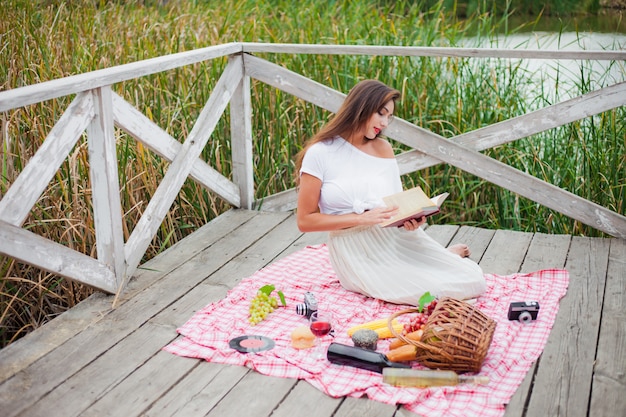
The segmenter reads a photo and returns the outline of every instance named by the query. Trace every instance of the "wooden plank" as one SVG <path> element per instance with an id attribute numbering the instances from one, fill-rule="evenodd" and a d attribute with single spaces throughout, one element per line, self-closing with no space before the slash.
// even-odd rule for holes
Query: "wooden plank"
<path id="1" fill-rule="evenodd" d="M 309 233 L 304 233 L 288 248 L 281 254 L 281 257 L 302 249 L 308 246 L 313 246 L 321 244 L 326 244 L 328 241 L 328 232 L 307 232 Z M 288 220 L 293 222 L 294 227 L 296 227 L 297 229 L 295 215 L 292 220 Z"/>
<path id="2" fill-rule="evenodd" d="M 427 417 L 429 416 L 424 416 L 420 414 L 419 415 L 414 413 L 410 412 L 403 408 L 400 408 L 394 417 Z"/>
<path id="3" fill-rule="evenodd" d="M 221 115 L 225 109 L 235 89 L 243 76 L 240 58 L 231 60 L 218 81 L 207 103 L 200 114 L 180 151 L 170 166 L 128 240 L 125 252 L 128 268 L 128 274 L 132 275 L 166 214 L 189 174 L 191 168 L 209 139 Z"/>
<path id="4" fill-rule="evenodd" d="M 113 92 L 113 102 L 114 118 L 116 125 L 128 133 L 138 141 L 168 161 L 173 161 L 182 147 L 181 143 L 175 139 L 118 95 Z M 240 207 L 239 191 L 236 185 L 210 166 L 199 157 L 193 163 L 190 173 L 190 177 L 206 188 L 214 192 L 235 207 Z"/>
<path id="5" fill-rule="evenodd" d="M 290 188 L 292 189 L 285 190 L 257 200 L 253 203 L 253 208 L 257 210 L 272 211 L 288 211 L 296 209 L 297 205 L 297 192 L 295 188 Z"/>
<path id="6" fill-rule="evenodd" d="M 0 350 L 0 384 L 16 374 L 58 347 L 89 326 L 94 324 L 110 310 L 110 297 L 102 293 L 95 293 L 88 298 L 26 335 Z"/>
<path id="7" fill-rule="evenodd" d="M 0 220 L 16 226 L 22 225 L 35 204 L 50 182 L 69 153 L 89 124 L 94 115 L 92 95 L 88 93 L 80 93 L 71 103 L 50 131 L 43 143 L 29 161 L 15 181 L 0 200 Z"/>
<path id="8" fill-rule="evenodd" d="M 571 236 L 567 235 L 554 235 L 535 233 L 531 242 L 520 272 L 524 273 L 528 273 L 544 269 L 549 269 L 553 268 L 560 269 L 564 267 L 567 257 L 571 240 Z M 524 415 L 525 405 L 531 393 L 536 370 L 536 362 L 529 370 L 526 376 L 509 402 L 506 407 L 505 417 L 520 417 Z"/>
<path id="9" fill-rule="evenodd" d="M 241 52 L 241 43 L 229 43 L 221 45 L 207 47 L 149 59 L 85 73 L 0 92 L 0 112 L 2 112 L 51 99 L 69 95 L 149 75 L 224 56 Z"/>
<path id="10" fill-rule="evenodd" d="M 238 187 L 238 191 L 241 198 L 241 203 L 240 207 L 249 209 L 253 207 L 254 195 L 253 149 L 252 142 L 252 111 L 250 87 L 250 78 L 247 76 L 243 76 L 234 93 L 230 105 L 231 111 L 230 115 L 231 129 L 231 153 L 233 181 Z"/>
<path id="11" fill-rule="evenodd" d="M 313 246 L 326 243 L 328 235 L 326 232 L 313 232 L 303 233 L 298 230 L 297 225 L 297 221 L 295 213 L 291 211 L 291 215 L 280 225 L 280 236 L 273 236 L 269 239 L 272 243 L 276 239 L 276 254 L 272 260 L 272 262 L 283 258 L 291 254 L 308 246 Z"/>
<path id="12" fill-rule="evenodd" d="M 242 48 L 244 53 L 271 53 L 304 54 L 353 55 L 398 56 L 454 57 L 479 58 L 508 58 L 557 60 L 562 59 L 587 60 L 626 60 L 626 53 L 622 51 L 583 51 L 561 50 L 537 50 L 490 48 L 468 48 L 397 46 L 363 45 L 339 45 L 305 44 L 263 43 L 243 43 Z"/>
<path id="13" fill-rule="evenodd" d="M 293 417 L 299 415 L 304 414 L 308 417 L 324 417 L 333 416 L 335 411 L 342 402 L 342 398 L 334 398 L 327 395 L 323 392 L 304 381 L 298 381 L 285 399 L 278 402 L 278 406 L 271 412 L 271 417 Z M 255 413 L 252 415 L 259 415 Z"/>
<path id="14" fill-rule="evenodd" d="M 152 259 L 140 266 L 130 282 L 122 296 L 122 300 L 125 298 L 130 299 L 138 293 L 154 283 L 209 248 L 237 228 L 242 226 L 256 216 L 258 212 L 246 210 L 231 209 L 215 218 L 185 238 Z"/>
<path id="15" fill-rule="evenodd" d="M 453 225 L 445 225 L 436 224 L 432 225 L 423 226 L 426 228 L 427 234 L 444 247 L 448 247 L 453 238 L 459 230 L 459 226 Z"/>
<path id="16" fill-rule="evenodd" d="M 516 231 L 498 230 L 494 234 L 492 239 L 479 264 L 485 273 L 493 273 L 501 275 L 506 275 L 518 272 L 526 254 L 532 238 L 531 234 Z"/>
<path id="17" fill-rule="evenodd" d="M 483 256 L 490 244 L 496 232 L 495 230 L 485 229 L 468 226 L 461 226 L 458 232 L 450 243 L 450 245 L 461 243 L 467 244 L 471 250 L 470 258 L 476 262 L 480 262 Z"/>
<path id="18" fill-rule="evenodd" d="M 129 416 L 136 415 L 157 416 L 176 415 L 186 416 L 193 415 L 203 415 L 209 409 L 239 381 L 249 370 L 245 367 L 221 365 L 188 358 L 182 358 L 166 352 L 160 352 L 145 362 L 136 364 L 137 368 L 134 372 L 99 399 L 92 409 L 85 411 L 82 415 L 120 415 Z M 195 312 L 207 304 L 224 298 L 231 287 L 213 284 L 209 277 L 174 303 L 169 308 L 158 313 L 150 322 L 156 325 L 154 332 L 169 341 L 176 338 L 176 329 L 192 316 Z M 183 367 L 189 371 L 177 378 L 162 370 L 179 366 Z M 125 399 L 129 390 L 133 392 L 133 400 L 129 403 Z M 247 251 L 238 256 L 245 258 Z M 150 387 L 147 389 L 137 389 L 137 387 Z M 233 278 L 237 276 L 230 271 Z M 164 341 L 161 346 L 168 344 Z"/>
<path id="19" fill-rule="evenodd" d="M 205 416 L 208 410 L 212 409 L 220 399 L 224 397 L 232 387 L 246 375 L 252 371 L 245 367 L 224 365 L 211 363 L 201 363 L 193 370 L 197 375 L 190 374 L 190 378 L 185 378 L 180 384 L 185 384 L 188 380 L 196 385 L 189 385 L 187 390 L 179 390 L 174 403 L 171 403 L 177 407 L 170 407 L 168 403 L 164 410 L 164 414 L 157 408 L 159 404 L 155 404 L 146 414 L 146 417 L 151 416 L 159 417 L 168 415 L 170 408 L 174 411 L 171 415 L 176 417 Z M 192 394 L 186 402 L 181 401 L 180 392 Z M 210 371 L 215 372 L 213 367 L 217 367 L 218 372 L 213 378 L 209 380 L 211 376 Z M 242 413 L 245 413 L 246 408 L 242 403 Z M 201 386 L 202 382 L 206 385 Z"/>
<path id="20" fill-rule="evenodd" d="M 196 364 L 192 371 L 178 382 L 148 409 L 140 414 L 143 417 L 161 417 L 178 416 L 182 417 L 197 416 L 204 416 L 208 410 L 214 407 L 219 400 L 224 397 L 231 388 L 248 373 L 252 372 L 248 368 L 240 366 L 233 366 L 199 361 L 185 358 L 187 360 Z M 246 411 L 242 407 L 242 413 Z"/>
<path id="21" fill-rule="evenodd" d="M 539 362 L 526 415 L 531 416 L 537 415 L 579 417 L 587 415 L 591 389 L 591 384 L 606 275 L 609 247 L 609 241 L 604 239 L 573 237 L 565 268 L 570 272 L 570 281 L 567 294 L 561 300 L 556 320 Z"/>
<path id="22" fill-rule="evenodd" d="M 397 406 L 371 400 L 366 397 L 355 398 L 351 397 L 345 397 L 341 405 L 335 414 L 331 417 L 398 417 L 404 415 L 412 417 L 416 417 L 417 415 L 402 409 L 396 412 Z"/>
<path id="23" fill-rule="evenodd" d="M 92 91 L 95 115 L 87 129 L 88 135 L 89 170 L 92 196 L 97 255 L 98 260 L 112 269 L 115 275 L 117 288 L 122 287 L 126 279 L 126 261 L 124 255 L 124 242 L 121 199 L 118 172 L 118 164 L 113 119 L 111 90 L 109 86 Z"/>
<path id="24" fill-rule="evenodd" d="M 19 261 L 32 265 L 57 275 L 81 282 L 106 292 L 114 292 L 116 288 L 114 273 L 104 264 L 88 256 L 26 230 L 0 220 L 0 253 L 4 254 Z"/>
<path id="25" fill-rule="evenodd" d="M 565 265 L 570 247 L 572 237 L 569 235 L 556 235 L 540 233 L 534 233 L 532 239 L 529 249 L 526 255 L 520 272 L 524 273 L 528 273 L 543 269 L 563 269 Z"/>
<path id="26" fill-rule="evenodd" d="M 158 314 L 153 320 L 157 320 L 161 326 L 168 326 L 174 329 L 179 326 L 192 316 L 196 311 L 208 304 L 219 300 L 242 279 L 251 275 L 274 260 L 284 252 L 284 248 L 296 239 L 298 235 L 292 227 L 290 219 L 283 213 L 282 215 L 260 216 L 270 221 L 271 231 L 264 226 L 266 234 L 262 239 L 257 240 L 239 254 L 230 259 L 228 263 L 224 265 L 204 279 L 202 283 L 195 287 L 174 303 L 169 310 Z M 184 275 L 194 275 L 193 271 L 205 268 L 203 257 L 198 255 L 180 267 L 185 268 Z M 167 276 L 166 280 L 175 280 L 175 278 Z M 257 219 L 257 225 L 249 227 L 260 227 Z M 162 284 L 157 282 L 156 287 Z"/>
<path id="27" fill-rule="evenodd" d="M 142 399 L 146 397 L 153 397 L 163 392 L 167 387 L 160 384 L 156 378 L 160 374 L 166 373 L 170 377 L 170 381 L 177 381 L 194 367 L 194 363 L 187 358 L 178 357 L 172 358 L 168 352 L 158 351 L 151 363 L 151 367 L 141 367 L 126 378 L 124 382 L 128 385 L 133 387 L 132 391 L 122 391 L 118 389 L 119 385 L 114 388 L 105 396 L 80 413 L 80 417 L 96 417 L 139 416 L 139 410 L 145 409 L 146 405 Z"/>
<path id="28" fill-rule="evenodd" d="M 5 417 L 14 416 L 52 390 L 138 328 L 165 308 L 180 298 L 210 274 L 219 269 L 274 227 L 276 223 L 285 218 L 287 214 L 274 213 L 270 216 L 259 212 L 253 219 L 237 228 L 214 244 L 210 249 L 197 255 L 195 263 L 186 263 L 153 286 L 142 291 L 141 296 L 132 299 L 113 310 L 99 321 L 98 326 L 89 327 L 62 345 L 0 385 L 0 405 Z M 19 398 L 15 399 L 14 392 L 22 392 Z"/>
<path id="29" fill-rule="evenodd" d="M 606 285 L 602 307 L 600 331 L 594 368 L 589 416 L 626 416 L 626 362 L 626 311 L 624 307 L 626 303 L 626 241 L 621 239 L 612 239 L 610 249 Z"/>
<path id="30" fill-rule="evenodd" d="M 240 417 L 242 412 L 243 407 L 255 416 L 270 416 L 275 407 L 287 394 L 293 387 L 295 380 L 287 378 L 283 378 L 270 376 L 265 376 L 256 372 L 249 372 L 243 377 L 241 381 L 230 390 L 206 415 L 212 417 Z"/>
<path id="31" fill-rule="evenodd" d="M 155 389 L 156 384 L 154 379 L 145 384 L 133 384 L 133 389 L 121 393 L 122 399 L 112 396 L 120 403 L 113 407 L 107 407 L 103 410 L 98 401 L 107 391 L 114 389 L 122 381 L 136 380 L 136 369 L 160 351 L 161 348 L 175 338 L 175 333 L 161 331 L 158 325 L 148 322 L 143 325 L 106 351 L 54 389 L 21 413 L 33 417 L 48 417 L 53 409 L 55 415 L 67 417 L 79 417 L 89 415 L 129 416 L 127 407 L 135 403 L 144 391 Z M 166 374 L 170 380 L 176 381 L 186 374 L 195 364 L 190 361 L 182 361 L 175 358 L 160 357 L 152 362 L 151 373 L 164 373 L 162 369 L 167 369 Z M 88 390 L 79 389 L 88 386 Z"/>

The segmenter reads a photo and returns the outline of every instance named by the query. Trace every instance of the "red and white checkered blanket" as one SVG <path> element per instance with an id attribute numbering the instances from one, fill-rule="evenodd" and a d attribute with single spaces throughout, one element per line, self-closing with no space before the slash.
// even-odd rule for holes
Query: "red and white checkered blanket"
<path id="1" fill-rule="evenodd" d="M 203 359 L 214 362 L 246 366 L 266 375 L 303 379 L 332 397 L 349 396 L 358 397 L 366 395 L 371 399 L 390 404 L 402 404 L 409 410 L 427 417 L 442 416 L 503 416 L 504 408 L 534 362 L 542 352 L 556 316 L 560 299 L 566 292 L 570 275 L 564 270 L 544 270 L 531 273 L 506 276 L 486 274 L 487 290 L 474 305 L 497 322 L 493 340 L 480 372 L 491 380 L 487 386 L 464 385 L 423 389 L 395 387 L 383 384 L 381 374 L 346 366 L 332 364 L 325 360 L 312 360 L 310 350 L 298 350 L 291 347 L 290 333 L 294 328 L 307 324 L 306 318 L 295 313 L 294 305 L 303 302 L 303 294 L 307 291 L 313 292 L 318 300 L 320 310 L 330 310 L 334 317 L 334 339 L 328 336 L 321 342 L 326 345 L 332 342 L 353 345 L 345 330 L 355 324 L 387 317 L 391 314 L 407 307 L 384 302 L 347 291 L 341 287 L 330 264 L 326 245 L 318 245 L 305 248 L 256 272 L 231 290 L 225 299 L 210 304 L 198 312 L 178 330 L 182 336 L 163 349 L 177 355 Z M 252 327 L 248 322 L 249 303 L 259 288 L 267 284 L 272 284 L 285 294 L 288 307 L 277 309 L 258 325 Z M 242 335 L 264 335 L 276 341 L 274 349 L 253 353 L 241 353 L 229 347 L 229 340 Z M 537 320 L 527 324 L 509 321 L 506 316 L 511 301 L 537 300 L 541 304 Z M 386 352 L 389 341 L 379 341 L 378 351 Z"/>

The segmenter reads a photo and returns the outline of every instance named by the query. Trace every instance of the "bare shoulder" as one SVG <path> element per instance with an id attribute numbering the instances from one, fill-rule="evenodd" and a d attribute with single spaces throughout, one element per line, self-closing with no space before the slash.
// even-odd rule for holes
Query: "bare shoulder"
<path id="1" fill-rule="evenodd" d="M 395 157 L 394 151 L 392 145 L 385 139 L 379 137 L 375 139 L 373 144 L 377 155 L 384 158 L 391 158 Z"/>

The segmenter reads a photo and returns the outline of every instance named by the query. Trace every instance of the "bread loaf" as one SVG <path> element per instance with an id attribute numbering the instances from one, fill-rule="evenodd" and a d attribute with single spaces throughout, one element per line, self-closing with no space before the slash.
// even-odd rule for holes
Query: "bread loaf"
<path id="1" fill-rule="evenodd" d="M 300 326 L 293 330 L 291 334 L 291 342 L 293 347 L 297 349 L 305 349 L 313 347 L 315 343 L 315 337 L 308 326 Z"/>

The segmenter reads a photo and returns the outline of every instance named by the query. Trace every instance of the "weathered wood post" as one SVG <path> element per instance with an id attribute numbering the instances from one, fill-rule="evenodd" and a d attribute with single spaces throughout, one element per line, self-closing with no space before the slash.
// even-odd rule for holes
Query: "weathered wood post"
<path id="1" fill-rule="evenodd" d="M 252 142 L 252 126 L 251 124 L 252 116 L 250 86 L 250 76 L 244 76 L 241 80 L 236 89 L 231 100 L 230 106 L 231 112 L 230 116 L 231 126 L 231 149 L 233 182 L 238 186 L 241 200 L 240 208 L 251 209 L 254 201 L 253 155 Z"/>
<path id="2" fill-rule="evenodd" d="M 89 163 L 96 237 L 97 259 L 106 265 L 114 271 L 116 287 L 120 287 L 125 282 L 127 266 L 124 251 L 124 241 L 122 223 L 122 208 L 120 196 L 120 189 L 112 104 L 112 95 L 110 86 L 105 86 L 92 90 L 95 116 L 87 127 L 89 158 Z"/>

